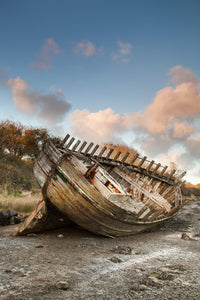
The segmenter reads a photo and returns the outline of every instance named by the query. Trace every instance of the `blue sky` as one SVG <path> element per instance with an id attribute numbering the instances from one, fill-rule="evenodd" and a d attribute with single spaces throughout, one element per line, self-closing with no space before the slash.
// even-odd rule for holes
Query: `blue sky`
<path id="1" fill-rule="evenodd" d="M 107 1 L 99 0 L 58 0 L 23 0 L 1 0 L 0 5 L 0 82 L 1 120 L 8 118 L 29 125 L 47 127 L 52 133 L 64 136 L 68 131 L 76 136 L 97 142 L 111 142 L 124 143 L 139 150 L 143 154 L 166 163 L 174 160 L 179 167 L 188 171 L 186 179 L 198 184 L 200 173 L 200 94 L 199 89 L 200 67 L 200 2 L 196 0 L 168 0 L 164 1 L 156 0 L 111 0 Z"/>

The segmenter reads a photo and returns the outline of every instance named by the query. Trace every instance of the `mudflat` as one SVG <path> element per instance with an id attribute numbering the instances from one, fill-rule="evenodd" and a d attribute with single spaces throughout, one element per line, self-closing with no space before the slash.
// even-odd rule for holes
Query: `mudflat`
<path id="1" fill-rule="evenodd" d="M 94 235 L 75 226 L 43 233 L 29 235 L 21 237 L 11 236 L 17 225 L 0 227 L 0 299 L 20 299 L 24 300 L 39 299 L 146 299 L 199 299 L 200 285 L 200 201 L 191 201 L 171 220 L 153 231 L 126 237 L 122 237 L 113 239 Z"/>

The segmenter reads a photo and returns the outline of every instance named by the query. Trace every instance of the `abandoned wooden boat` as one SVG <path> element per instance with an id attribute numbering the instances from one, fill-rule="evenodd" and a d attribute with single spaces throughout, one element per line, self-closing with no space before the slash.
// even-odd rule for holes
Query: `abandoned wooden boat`
<path id="1" fill-rule="evenodd" d="M 68 219 L 82 227 L 94 233 L 106 236 L 121 236 L 130 235 L 147 230 L 158 224 L 169 219 L 176 214 L 181 207 L 185 204 L 182 198 L 180 187 L 182 183 L 182 178 L 186 172 L 179 173 L 174 170 L 167 171 L 167 166 L 163 167 L 153 161 L 148 161 L 146 157 L 140 158 L 137 153 L 127 163 L 128 152 L 120 159 L 120 151 L 113 155 L 115 149 L 102 148 L 92 143 L 86 147 L 86 142 L 81 143 L 79 140 L 74 144 L 75 139 L 67 135 L 62 144 L 56 145 L 50 142 L 41 153 L 35 163 L 34 172 L 36 179 L 41 187 L 45 203 L 49 203 Z M 29 221 L 19 228 L 19 234 L 26 233 L 30 227 L 33 232 L 35 226 L 31 226 L 31 222 L 37 219 L 37 228 L 39 228 L 39 218 L 37 218 L 40 209 L 36 209 Z M 43 220 L 46 219 L 43 207 Z M 98 149 L 100 149 L 99 153 L 95 155 Z"/>

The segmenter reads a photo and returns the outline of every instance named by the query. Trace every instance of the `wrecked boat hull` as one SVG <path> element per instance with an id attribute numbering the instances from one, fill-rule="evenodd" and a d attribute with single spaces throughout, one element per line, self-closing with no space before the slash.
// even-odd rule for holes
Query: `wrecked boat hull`
<path id="1" fill-rule="evenodd" d="M 148 168 L 142 168 L 144 158 L 139 161 L 139 166 L 132 165 L 134 161 L 138 156 L 133 159 L 131 165 L 125 163 L 126 154 L 122 161 L 117 160 L 117 155 L 112 159 L 108 159 L 109 153 L 106 158 L 101 155 L 105 149 L 101 150 L 99 155 L 94 157 L 95 150 L 88 154 L 91 143 L 87 148 L 83 154 L 82 149 L 86 143 L 85 141 L 78 151 L 75 151 L 76 145 L 70 150 L 69 148 L 75 139 L 73 137 L 66 147 L 49 143 L 40 154 L 35 164 L 34 171 L 35 176 L 38 182 L 41 187 L 45 203 L 50 203 L 69 220 L 75 223 L 81 227 L 97 234 L 111 237 L 116 236 L 125 236 L 134 234 L 148 230 L 171 218 L 184 205 L 181 194 L 180 187 L 180 183 L 176 181 L 172 178 L 172 173 L 167 177 L 163 175 L 166 167 L 163 170 L 161 175 L 155 171 L 161 166 L 159 165 L 151 171 L 150 167 L 150 163 Z M 26 233 L 28 228 L 34 231 L 34 223 L 39 211 L 33 216 L 30 223 L 21 227 L 20 234 Z M 37 232 L 40 227 L 37 219 Z M 40 229 L 45 228 L 44 221 Z"/>

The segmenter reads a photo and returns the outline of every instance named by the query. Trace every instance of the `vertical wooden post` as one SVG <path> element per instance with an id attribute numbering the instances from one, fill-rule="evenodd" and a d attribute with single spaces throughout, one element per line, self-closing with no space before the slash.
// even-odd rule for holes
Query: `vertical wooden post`
<path id="1" fill-rule="evenodd" d="M 165 166 L 162 171 L 161 170 L 160 176 L 164 176 L 163 175 L 167 169 L 168 167 L 169 166 Z"/>
<path id="2" fill-rule="evenodd" d="M 78 153 L 82 153 L 81 152 L 86 145 L 87 143 L 85 140 L 79 149 L 78 152 Z"/>
<path id="3" fill-rule="evenodd" d="M 161 165 L 159 162 L 153 171 L 152 174 L 153 175 L 154 175 Z"/>
<path id="4" fill-rule="evenodd" d="M 114 150 L 115 149 L 110 149 L 110 150 L 107 155 L 106 158 L 107 159 L 108 159 Z"/>
<path id="5" fill-rule="evenodd" d="M 174 174 L 175 174 L 176 170 L 174 169 L 175 170 L 171 170 L 173 171 L 169 174 L 168 179 L 171 179 Z"/>
<path id="6" fill-rule="evenodd" d="M 148 166 L 146 170 L 148 172 L 149 172 L 154 163 L 154 160 L 152 160 Z"/>
<path id="7" fill-rule="evenodd" d="M 131 162 L 130 161 L 130 165 L 134 165 L 133 164 L 138 157 L 139 155 L 140 154 L 136 153 L 133 158 Z"/>
<path id="8" fill-rule="evenodd" d="M 99 154 L 98 157 L 102 157 L 103 153 L 106 151 L 107 147 L 105 145 Z"/>
<path id="9" fill-rule="evenodd" d="M 147 157 L 145 155 L 141 160 L 138 166 L 139 169 L 143 164 L 145 161 Z"/>
<path id="10" fill-rule="evenodd" d="M 84 153 L 85 154 L 87 154 L 94 144 L 92 143 L 90 143 L 86 149 Z"/>
<path id="11" fill-rule="evenodd" d="M 93 156 L 95 152 L 96 152 L 99 147 L 99 145 L 96 145 L 91 153 L 91 156 Z"/>
<path id="12" fill-rule="evenodd" d="M 75 139 L 73 136 L 70 141 L 68 143 L 65 148 L 67 149 L 71 146 Z"/>
<path id="13" fill-rule="evenodd" d="M 130 153 L 128 151 L 122 159 L 121 162 L 124 163 L 127 158 L 128 157 Z"/>
<path id="14" fill-rule="evenodd" d="M 64 145 L 70 136 L 71 135 L 67 134 L 64 139 L 63 139 L 61 143 L 62 145 L 63 147 Z"/>
<path id="15" fill-rule="evenodd" d="M 121 152 L 120 150 L 115 156 L 113 160 L 116 161 L 119 156 L 120 156 Z"/>
<path id="16" fill-rule="evenodd" d="M 78 146 L 81 142 L 79 139 L 75 144 L 72 149 L 72 151 L 75 151 Z"/>

